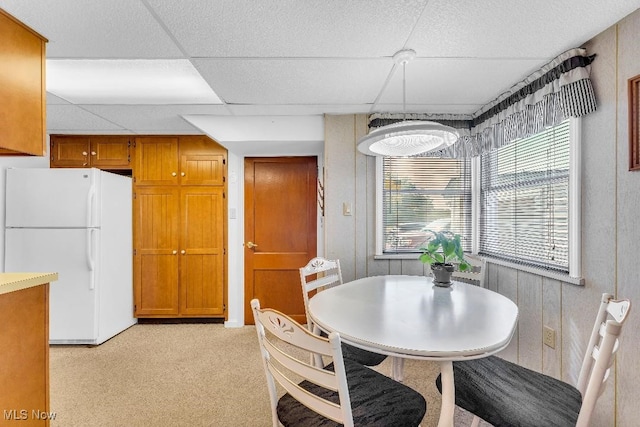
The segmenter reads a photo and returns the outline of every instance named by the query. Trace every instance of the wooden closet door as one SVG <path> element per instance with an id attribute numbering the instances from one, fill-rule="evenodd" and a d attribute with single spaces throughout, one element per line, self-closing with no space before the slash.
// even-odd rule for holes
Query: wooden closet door
<path id="1" fill-rule="evenodd" d="M 180 314 L 189 316 L 208 315 L 219 315 L 224 314 L 224 235 L 223 217 L 220 213 L 225 211 L 225 201 L 223 195 L 223 188 L 182 187 L 181 192 L 181 219 L 180 280 Z"/>
<path id="2" fill-rule="evenodd" d="M 179 189 L 175 187 L 140 187 L 135 190 L 134 209 L 134 234 L 135 244 L 134 267 L 134 281 L 136 308 L 135 315 L 158 316 L 177 315 L 179 311 L 178 296 L 179 226 Z"/>

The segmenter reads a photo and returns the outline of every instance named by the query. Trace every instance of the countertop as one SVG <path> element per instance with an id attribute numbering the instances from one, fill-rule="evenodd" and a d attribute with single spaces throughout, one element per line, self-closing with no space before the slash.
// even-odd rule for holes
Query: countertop
<path id="1" fill-rule="evenodd" d="M 0 295 L 44 284 L 58 280 L 58 273 L 0 273 Z"/>

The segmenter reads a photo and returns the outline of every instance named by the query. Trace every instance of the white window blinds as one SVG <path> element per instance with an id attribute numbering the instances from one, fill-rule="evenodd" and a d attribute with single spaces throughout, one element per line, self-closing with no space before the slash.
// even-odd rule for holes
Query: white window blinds
<path id="1" fill-rule="evenodd" d="M 518 141 L 481 156 L 480 223 L 480 253 L 523 264 L 564 272 L 568 272 L 569 238 L 568 239 L 570 132 L 569 119 L 538 134 Z"/>
<path id="2" fill-rule="evenodd" d="M 445 159 L 421 157 L 402 158 L 398 157 L 385 157 L 383 161 L 383 187 L 382 191 L 383 211 L 383 253 L 396 253 L 417 252 L 432 238 L 428 230 L 440 231 L 447 230 L 461 235 L 464 249 L 468 251 L 471 245 L 471 210 L 470 159 Z"/>

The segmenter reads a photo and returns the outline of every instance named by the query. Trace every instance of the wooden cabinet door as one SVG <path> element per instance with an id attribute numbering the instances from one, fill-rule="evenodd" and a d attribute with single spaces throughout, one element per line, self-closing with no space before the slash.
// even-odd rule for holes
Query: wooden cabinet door
<path id="1" fill-rule="evenodd" d="M 40 411 L 45 415 L 50 414 L 49 387 L 49 284 L 44 284 L 0 295 L 0 324 L 2 328 L 0 335 L 0 405 L 0 415 L 3 426 L 50 426 L 48 416 L 41 420 L 31 416 L 34 411 Z M 22 411 L 26 411 L 28 419 L 20 418 Z M 12 414 L 13 420 L 7 417 Z"/>
<path id="2" fill-rule="evenodd" d="M 90 140 L 88 136 L 66 136 L 50 135 L 50 166 L 58 168 L 61 167 L 67 168 L 74 167 L 89 167 L 90 157 Z"/>
<path id="3" fill-rule="evenodd" d="M 179 242 L 179 188 L 175 187 L 139 187 L 135 188 L 134 211 L 134 278 L 135 316 L 176 316 L 179 311 L 178 278 Z"/>
<path id="4" fill-rule="evenodd" d="M 0 136 L 0 154 L 9 154 L 24 153 L 39 156 L 45 155 L 46 142 L 45 129 L 46 124 L 45 117 L 45 39 L 1 9 L 0 10 Z"/>
<path id="5" fill-rule="evenodd" d="M 214 141 L 207 137 L 203 136 L 182 136 L 179 141 L 180 163 L 180 185 L 198 185 L 203 186 L 214 185 L 223 185 L 225 180 L 226 154 L 226 150 Z"/>
<path id="6" fill-rule="evenodd" d="M 135 165 L 133 171 L 135 186 L 145 185 L 157 186 L 166 185 L 176 185 L 178 182 L 178 137 L 140 137 L 135 139 L 136 150 L 135 159 Z"/>
<path id="7" fill-rule="evenodd" d="M 90 136 L 90 166 L 103 169 L 131 169 L 130 152 L 131 145 L 129 136 Z"/>
<path id="8" fill-rule="evenodd" d="M 183 154 L 180 159 L 181 163 L 180 184 L 185 185 L 219 186 L 224 184 L 224 169 L 226 165 L 225 156 L 221 154 Z"/>
<path id="9" fill-rule="evenodd" d="M 181 239 L 180 262 L 180 314 L 187 316 L 201 316 L 220 315 L 224 314 L 224 226 L 223 215 L 225 204 L 223 188 L 181 187 Z"/>

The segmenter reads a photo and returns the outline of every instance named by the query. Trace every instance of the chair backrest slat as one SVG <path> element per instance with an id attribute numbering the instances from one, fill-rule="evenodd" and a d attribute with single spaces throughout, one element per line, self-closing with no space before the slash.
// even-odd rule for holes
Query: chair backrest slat
<path id="1" fill-rule="evenodd" d="M 337 391 L 337 387 L 335 379 L 335 375 L 333 372 L 311 366 L 307 363 L 301 361 L 289 355 L 273 344 L 269 339 L 265 339 L 264 343 L 265 347 L 269 353 L 270 357 L 269 363 L 272 364 L 272 360 L 276 360 L 281 365 L 289 370 L 309 379 L 316 384 L 320 385 L 330 390 Z"/>
<path id="2" fill-rule="evenodd" d="M 306 266 L 299 268 L 306 317 L 308 330 L 314 332 L 318 332 L 309 315 L 308 305 L 309 303 L 309 293 L 322 287 L 326 288 L 342 284 L 343 282 L 339 260 L 331 260 L 320 257 L 315 257 L 308 262 Z M 310 277 L 315 275 L 315 278 Z"/>
<path id="3" fill-rule="evenodd" d="M 264 367 L 271 401 L 273 426 L 279 425 L 276 408 L 278 400 L 276 382 L 295 399 L 317 413 L 346 426 L 354 426 L 339 335 L 331 332 L 328 339 L 314 334 L 286 315 L 271 309 L 261 309 L 258 300 L 254 299 L 251 303 Z M 339 403 L 332 402 L 310 392 L 299 385 L 301 379 L 305 380 L 331 391 L 337 391 Z M 329 359 L 328 363 L 333 363 L 333 371 L 316 367 L 313 361 L 316 354 L 323 355 Z"/>
<path id="4" fill-rule="evenodd" d="M 581 369 L 577 387 L 582 394 L 583 400 L 577 423 L 577 427 L 584 427 L 588 426 L 596 401 L 603 391 L 610 372 L 614 357 L 619 347 L 619 337 L 621 333 L 623 324 L 630 309 L 630 302 L 626 300 L 615 301 L 611 294 L 603 294 L 598 312 L 590 338 Z"/>
<path id="5" fill-rule="evenodd" d="M 458 280 L 473 284 L 481 287 L 485 287 L 486 267 L 486 263 L 484 259 L 476 255 L 465 254 L 465 258 L 472 268 L 468 271 L 460 271 L 456 268 L 451 276 L 453 280 Z"/>

